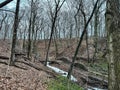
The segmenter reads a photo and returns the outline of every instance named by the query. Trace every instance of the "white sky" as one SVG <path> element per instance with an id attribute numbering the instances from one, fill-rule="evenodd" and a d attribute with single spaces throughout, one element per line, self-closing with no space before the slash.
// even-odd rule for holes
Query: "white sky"
<path id="1" fill-rule="evenodd" d="M 13 0 L 13 1 L 6 5 L 5 7 L 9 9 L 14 9 L 16 5 L 16 1 L 18 0 Z M 20 3 L 21 1 L 21 6 L 24 5 L 27 0 L 21 0 Z M 6 0 L 0 0 L 0 3 L 4 1 Z"/>

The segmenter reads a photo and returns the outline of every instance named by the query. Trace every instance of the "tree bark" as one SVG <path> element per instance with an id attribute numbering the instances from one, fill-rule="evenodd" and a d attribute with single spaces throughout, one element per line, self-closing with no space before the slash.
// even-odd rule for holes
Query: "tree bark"
<path id="1" fill-rule="evenodd" d="M 105 12 L 106 20 L 106 29 L 107 33 L 108 49 L 108 55 L 109 53 L 108 60 L 109 72 L 108 79 L 109 83 L 108 88 L 110 90 L 120 90 L 120 21 L 119 17 L 120 13 L 119 11 L 120 5 L 120 1 L 118 0 L 108 0 L 106 6 L 106 14 Z"/>
<path id="2" fill-rule="evenodd" d="M 13 32 L 12 43 L 11 54 L 10 61 L 10 65 L 14 65 L 15 59 L 15 50 L 16 44 L 17 34 L 17 30 L 19 22 L 18 18 L 19 16 L 19 10 L 20 4 L 20 0 L 17 0 L 16 9 L 14 23 L 14 28 Z"/>
<path id="3" fill-rule="evenodd" d="M 32 30 L 32 21 L 33 15 L 32 10 L 33 0 L 31 2 L 31 7 L 30 14 L 29 23 L 28 36 L 28 44 L 27 57 L 30 58 L 32 51 L 32 34 L 31 36 Z"/>

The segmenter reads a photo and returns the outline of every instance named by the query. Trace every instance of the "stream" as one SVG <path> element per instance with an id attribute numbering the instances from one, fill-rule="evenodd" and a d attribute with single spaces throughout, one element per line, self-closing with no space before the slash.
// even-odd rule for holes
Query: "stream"
<path id="1" fill-rule="evenodd" d="M 47 67 L 51 69 L 57 73 L 61 74 L 62 76 L 67 77 L 68 72 L 62 70 L 56 67 L 50 65 L 49 61 L 47 64 Z M 93 89 L 89 89 L 89 88 L 86 90 L 108 90 L 106 89 L 102 89 L 94 87 L 91 88 Z M 75 82 L 79 81 L 72 75 L 71 76 L 71 80 Z"/>
<path id="2" fill-rule="evenodd" d="M 47 64 L 47 68 L 48 67 L 57 73 L 61 74 L 62 76 L 67 77 L 68 72 L 62 70 L 56 67 L 52 66 L 49 65 L 49 61 Z M 75 82 L 77 82 L 77 80 L 72 74 L 71 76 L 71 80 Z"/>

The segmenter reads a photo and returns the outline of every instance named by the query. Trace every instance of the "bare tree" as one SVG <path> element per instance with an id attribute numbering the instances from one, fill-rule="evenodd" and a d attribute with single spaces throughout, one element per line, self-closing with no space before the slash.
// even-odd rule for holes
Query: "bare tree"
<path id="1" fill-rule="evenodd" d="M 100 22 L 99 23 L 100 13 L 100 7 L 104 4 L 105 0 L 101 0 L 103 1 L 99 1 L 96 9 L 94 15 L 94 43 L 95 51 L 93 56 L 93 60 L 94 62 L 97 57 L 98 47 L 98 35 L 99 29 L 98 31 L 98 26 Z M 93 3 L 94 3 L 94 2 L 93 1 Z"/>
<path id="2" fill-rule="evenodd" d="M 6 18 L 7 18 L 7 13 L 4 15 L 3 13 L 3 17 L 0 24 L 0 32 L 1 30 L 3 25 L 3 21 L 4 23 Z"/>
<path id="3" fill-rule="evenodd" d="M 3 40 L 5 41 L 9 30 L 9 26 L 11 26 L 7 23 L 9 22 L 9 17 L 6 18 L 8 19 L 4 21 L 4 36 Z"/>
<path id="4" fill-rule="evenodd" d="M 36 1 L 32 0 L 30 6 L 31 9 L 30 10 L 29 25 L 28 32 L 28 45 L 27 56 L 29 59 L 32 53 L 33 47 L 33 39 L 35 28 L 35 24 L 37 15 L 38 5 L 37 7 L 38 0 L 34 0 Z"/>
<path id="5" fill-rule="evenodd" d="M 45 66 L 47 66 L 48 58 L 50 46 L 52 38 L 54 32 L 56 20 L 58 15 L 58 13 L 60 10 L 65 1 L 65 0 L 62 1 L 62 4 L 60 0 L 54 0 L 55 4 L 55 10 L 54 11 L 50 11 L 52 24 L 51 29 L 50 39 L 49 42 L 46 56 Z"/>
<path id="6" fill-rule="evenodd" d="M 14 25 L 13 28 L 14 26 L 13 33 L 12 41 L 11 54 L 10 61 L 10 65 L 14 65 L 15 61 L 15 50 L 16 44 L 17 34 L 17 30 L 19 23 L 18 24 L 19 20 L 18 21 L 19 14 L 19 10 L 20 4 L 20 0 L 17 0 L 16 7 L 15 17 L 14 21 Z"/>
<path id="7" fill-rule="evenodd" d="M 99 0 L 97 0 L 91 14 L 88 20 L 87 21 L 85 27 L 84 25 L 84 29 L 80 38 L 80 40 L 76 49 L 74 56 L 72 60 L 72 62 L 69 69 L 68 73 L 67 78 L 70 79 L 74 65 L 74 63 L 76 59 L 76 57 L 80 47 L 83 40 L 83 38 L 87 30 L 88 25 L 93 16 L 94 13 L 97 6 Z"/>

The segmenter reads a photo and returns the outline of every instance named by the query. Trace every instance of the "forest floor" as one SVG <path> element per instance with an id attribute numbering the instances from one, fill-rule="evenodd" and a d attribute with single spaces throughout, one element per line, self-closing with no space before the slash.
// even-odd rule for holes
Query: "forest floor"
<path id="1" fill-rule="evenodd" d="M 21 56 L 18 56 L 17 59 L 17 63 L 16 61 L 15 66 L 11 66 L 7 65 L 9 63 L 9 59 L 6 59 L 0 58 L 0 90 L 47 90 L 47 84 L 51 79 L 55 78 L 58 74 L 57 74 L 48 68 L 43 65 L 43 61 L 44 63 L 46 53 L 48 40 L 41 40 L 37 42 L 37 48 L 35 49 L 38 57 L 36 59 L 36 54 L 34 54 L 32 55 L 32 59 L 31 61 L 27 60 L 23 60 L 25 59 Z M 103 88 L 107 88 L 106 81 L 107 83 L 107 65 L 106 60 L 100 58 L 100 61 L 99 59 L 94 62 L 96 63 L 88 64 L 87 62 L 86 43 L 87 42 L 83 41 L 82 45 L 79 51 L 76 62 L 75 63 L 76 67 L 75 65 L 72 75 L 78 80 L 77 83 L 78 84 L 83 87 L 89 86 Z M 50 65 L 57 67 L 65 71 L 68 71 L 76 48 L 78 42 L 75 39 L 69 40 L 62 39 L 57 41 L 58 49 L 58 54 L 56 57 L 56 52 L 54 42 L 53 40 L 50 48 L 49 59 L 49 60 L 51 63 Z M 11 43 L 7 40 L 6 41 L 0 40 L 0 56 L 5 56 L 9 58 L 10 56 L 10 47 Z M 89 48 L 90 58 L 91 60 L 94 54 L 93 40 L 89 40 Z M 102 55 L 101 53 L 105 46 L 105 45 L 101 39 L 99 47 L 101 50 L 100 54 L 97 56 L 101 57 Z M 19 43 L 18 49 L 20 48 L 21 42 L 17 42 Z M 89 81 L 89 82 L 85 80 L 90 79 Z M 98 79 L 97 81 L 93 81 L 96 79 Z M 91 78 L 95 77 L 96 78 L 92 79 Z M 104 81 L 105 79 L 105 83 L 101 81 Z M 101 82 L 97 82 L 98 80 Z M 35 58 L 35 62 L 34 60 Z"/>

